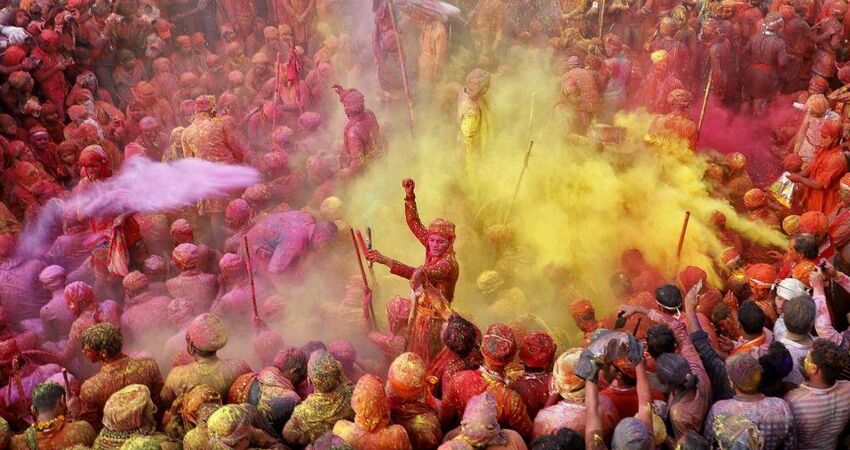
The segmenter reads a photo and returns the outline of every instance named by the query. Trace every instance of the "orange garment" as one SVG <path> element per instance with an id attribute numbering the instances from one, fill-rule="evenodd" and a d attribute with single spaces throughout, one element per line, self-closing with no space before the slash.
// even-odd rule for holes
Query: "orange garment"
<path id="1" fill-rule="evenodd" d="M 847 165 L 846 160 L 839 146 L 834 146 L 827 149 L 818 149 L 808 168 L 809 173 L 808 177 L 822 185 L 823 189 L 813 189 L 805 187 L 801 201 L 806 211 L 819 211 L 825 214 L 830 214 L 838 203 L 837 193 L 840 178 L 847 172 Z"/>

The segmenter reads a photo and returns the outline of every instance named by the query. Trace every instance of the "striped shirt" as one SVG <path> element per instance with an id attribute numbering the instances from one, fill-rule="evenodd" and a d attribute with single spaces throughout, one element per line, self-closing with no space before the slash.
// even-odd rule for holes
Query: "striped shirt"
<path id="1" fill-rule="evenodd" d="M 738 395 L 733 399 L 717 401 L 711 408 L 706 418 L 704 436 L 713 445 L 717 443 L 713 424 L 715 416 L 722 414 L 728 414 L 742 416 L 754 423 L 762 434 L 764 441 L 763 450 L 775 450 L 782 449 L 789 450 L 795 448 L 794 420 L 789 405 L 782 398 L 768 397 L 760 394 L 752 395 Z"/>
<path id="2" fill-rule="evenodd" d="M 836 448 L 838 436 L 842 432 L 850 417 L 850 381 L 840 380 L 831 387 L 824 389 L 817 389 L 804 384 L 785 395 L 785 399 L 790 405 L 795 421 L 795 426 L 797 437 L 797 450 L 831 450 Z"/>

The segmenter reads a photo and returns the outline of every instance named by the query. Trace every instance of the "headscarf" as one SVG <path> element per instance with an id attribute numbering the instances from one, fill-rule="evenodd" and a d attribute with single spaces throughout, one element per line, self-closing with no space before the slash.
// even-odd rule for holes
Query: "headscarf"
<path id="1" fill-rule="evenodd" d="M 714 433 L 721 450 L 761 450 L 764 446 L 764 439 L 757 426 L 747 419 L 741 416 L 729 414 L 717 414 L 714 418 L 714 423 L 710 424 L 713 428 Z"/>
<path id="2" fill-rule="evenodd" d="M 806 294 L 806 287 L 801 280 L 794 278 L 786 278 L 777 283 L 776 288 L 776 295 L 786 300 L 786 301 L 801 295 Z"/>
<path id="3" fill-rule="evenodd" d="M 487 361 L 495 365 L 505 366 L 513 360 L 516 352 L 516 346 L 514 332 L 509 326 L 502 324 L 492 324 L 487 328 L 486 333 L 483 337 L 481 347 L 482 354 Z"/>
<path id="4" fill-rule="evenodd" d="M 196 424 L 198 420 L 198 414 L 204 404 L 210 403 L 221 406 L 223 402 L 220 394 L 208 385 L 204 384 L 194 387 L 185 393 L 182 398 L 181 416 L 182 416 L 184 423 L 191 423 Z"/>
<path id="5" fill-rule="evenodd" d="M 241 275 L 247 273 L 247 268 L 243 259 L 239 256 L 233 253 L 225 253 L 219 261 L 219 269 L 221 274 L 226 277 L 232 277 Z"/>
<path id="6" fill-rule="evenodd" d="M 815 271 L 816 266 L 812 261 L 803 260 L 794 265 L 794 267 L 792 270 L 792 277 L 800 281 L 807 287 L 811 286 L 809 280 L 811 274 Z"/>
<path id="7" fill-rule="evenodd" d="M 665 50 L 657 50 L 650 54 L 651 61 L 653 64 L 657 64 L 661 62 L 668 61 L 671 55 Z"/>
<path id="8" fill-rule="evenodd" d="M 423 395 L 428 385 L 426 378 L 426 368 L 421 357 L 409 351 L 398 356 L 391 364 L 388 373 L 387 390 L 390 391 L 398 397 L 409 400 L 418 399 Z"/>
<path id="9" fill-rule="evenodd" d="M 691 104 L 693 100 L 693 95 L 689 91 L 682 89 L 675 89 L 669 93 L 667 97 L 667 101 L 670 106 L 677 108 L 688 108 Z"/>
<path id="10" fill-rule="evenodd" d="M 552 363 L 555 351 L 555 344 L 552 338 L 548 334 L 540 332 L 533 332 L 524 337 L 520 346 L 519 353 L 519 357 L 527 368 L 547 369 Z"/>
<path id="11" fill-rule="evenodd" d="M 745 270 L 745 274 L 751 284 L 754 284 L 759 287 L 766 288 L 771 286 L 776 280 L 777 274 L 775 269 L 772 265 L 763 263 L 749 265 Z"/>
<path id="12" fill-rule="evenodd" d="M 757 392 L 762 378 L 762 369 L 758 361 L 748 353 L 741 353 L 730 356 L 726 360 L 726 366 L 729 379 L 733 386 L 746 394 L 753 394 Z"/>
<path id="13" fill-rule="evenodd" d="M 410 314 L 412 306 L 412 302 L 405 298 L 398 296 L 394 297 L 387 303 L 386 308 L 390 331 L 393 333 L 399 333 L 407 324 Z"/>
<path id="14" fill-rule="evenodd" d="M 588 320 L 591 318 L 587 316 L 595 316 L 595 311 L 593 306 L 589 300 L 583 299 L 576 299 L 569 304 L 569 309 L 571 316 L 580 318 L 583 320 Z"/>
<path id="15" fill-rule="evenodd" d="M 736 171 L 742 169 L 746 166 L 747 161 L 746 156 L 741 153 L 737 152 L 733 152 L 726 155 L 726 160 L 727 164 L 732 171 Z"/>
<path id="16" fill-rule="evenodd" d="M 180 218 L 176 220 L 171 224 L 170 231 L 170 235 L 174 241 L 182 243 L 192 243 L 194 236 L 192 227 L 188 220 Z"/>
<path id="17" fill-rule="evenodd" d="M 745 207 L 751 210 L 764 206 L 766 202 L 766 196 L 763 190 L 757 188 L 753 188 L 746 192 L 744 196 L 744 201 Z"/>
<path id="18" fill-rule="evenodd" d="M 225 405 L 214 412 L 207 421 L 207 428 L 209 435 L 209 442 L 210 448 L 223 449 L 227 449 L 236 448 L 250 439 L 253 429 L 251 425 L 250 417 L 245 410 L 237 405 Z"/>
<path id="19" fill-rule="evenodd" d="M 111 431 L 119 432 L 136 430 L 153 424 L 145 424 L 146 418 L 156 412 L 156 408 L 151 399 L 150 391 L 147 386 L 139 384 L 132 384 L 116 392 L 106 401 L 103 411 L 103 425 Z"/>
<path id="20" fill-rule="evenodd" d="M 468 400 L 461 424 L 461 434 L 459 438 L 465 441 L 474 448 L 485 448 L 491 446 L 503 446 L 507 444 L 507 438 L 501 431 L 498 421 L 498 409 L 496 400 L 492 393 L 486 391 Z"/>
<path id="21" fill-rule="evenodd" d="M 580 348 L 572 348 L 567 350 L 558 357 L 554 364 L 553 373 L 550 385 L 550 394 L 558 394 L 564 399 L 571 403 L 583 404 L 585 397 L 585 381 L 574 373 L 575 366 L 578 362 L 582 351 Z"/>
<path id="22" fill-rule="evenodd" d="M 65 301 L 76 304 L 80 309 L 84 309 L 84 307 L 95 303 L 95 296 L 92 287 L 85 283 L 80 281 L 72 283 L 65 287 L 64 294 Z"/>
<path id="23" fill-rule="evenodd" d="M 172 258 L 177 268 L 183 271 L 191 270 L 197 268 L 200 258 L 200 252 L 196 245 L 191 243 L 182 243 L 175 248 L 172 253 Z"/>
<path id="24" fill-rule="evenodd" d="M 352 394 L 351 403 L 352 408 L 355 412 L 355 424 L 360 429 L 369 432 L 374 432 L 386 427 L 390 423 L 390 419 L 389 415 L 390 411 L 383 384 L 380 379 L 372 375 L 364 375 L 357 383 Z"/>
<path id="25" fill-rule="evenodd" d="M 161 444 L 155 439 L 148 436 L 133 436 L 126 440 L 119 450 L 161 450 Z"/>
<path id="26" fill-rule="evenodd" d="M 504 284 L 504 279 L 496 270 L 486 270 L 479 275 L 476 282 L 478 289 L 485 295 L 493 294 L 502 288 Z"/>
<path id="27" fill-rule="evenodd" d="M 470 71 L 466 78 L 465 89 L 468 95 L 475 97 L 482 95 L 489 89 L 490 81 L 490 74 L 484 70 L 479 68 L 475 68 Z"/>
<path id="28" fill-rule="evenodd" d="M 39 275 L 39 281 L 46 287 L 53 286 L 57 285 L 61 283 L 63 284 L 66 277 L 66 273 L 65 269 L 61 266 L 55 265 L 51 265 L 42 270 Z"/>
<path id="29" fill-rule="evenodd" d="M 308 363 L 308 378 L 315 388 L 317 392 L 328 392 L 332 391 L 338 386 L 341 374 L 341 368 L 339 363 L 329 352 L 320 349 L 313 352 L 310 357 Z"/>
<path id="30" fill-rule="evenodd" d="M 219 350 L 227 344 L 228 339 L 228 335 L 220 319 L 215 315 L 208 313 L 204 313 L 195 318 L 190 324 L 186 333 L 186 341 L 199 350 L 207 352 L 214 352 Z"/>
<path id="31" fill-rule="evenodd" d="M 193 303 L 189 299 L 182 297 L 177 297 L 169 302 L 168 306 L 167 315 L 168 319 L 171 323 L 178 324 L 182 323 L 193 315 L 194 313 Z"/>
<path id="32" fill-rule="evenodd" d="M 340 363 L 342 367 L 352 367 L 357 359 L 357 352 L 351 342 L 345 339 L 340 339 L 328 344 L 328 352 Z"/>
<path id="33" fill-rule="evenodd" d="M 800 215 L 789 215 L 784 218 L 782 222 L 782 230 L 789 236 L 797 233 L 799 229 L 800 225 Z"/>
<path id="34" fill-rule="evenodd" d="M 654 446 L 654 441 L 653 432 L 647 428 L 645 424 L 635 417 L 628 417 L 619 422 L 615 428 L 611 446 L 612 450 L 651 450 Z"/>
<path id="35" fill-rule="evenodd" d="M 700 281 L 702 281 L 705 289 L 705 284 L 707 280 L 707 275 L 705 271 L 698 267 L 694 266 L 688 266 L 680 272 L 678 277 L 683 289 L 683 291 L 688 292 Z"/>
<path id="36" fill-rule="evenodd" d="M 353 111 L 365 109 L 365 98 L 361 92 L 356 89 L 350 88 L 351 89 L 346 89 L 339 85 L 331 86 L 336 90 L 340 101 L 343 105 L 345 110 L 349 110 Z"/>
<path id="37" fill-rule="evenodd" d="M 240 198 L 239 199 L 235 199 L 229 202 L 225 210 L 225 219 L 228 226 L 238 226 L 239 224 L 243 224 L 250 218 L 251 212 L 251 208 L 247 201 Z"/>

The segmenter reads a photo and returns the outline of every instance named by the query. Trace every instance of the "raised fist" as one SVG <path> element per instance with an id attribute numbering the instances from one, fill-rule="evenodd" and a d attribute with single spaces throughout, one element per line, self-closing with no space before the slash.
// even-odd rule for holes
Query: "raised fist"
<path id="1" fill-rule="evenodd" d="M 403 180 L 402 185 L 408 195 L 410 195 L 414 193 L 415 186 L 415 182 L 411 179 L 407 179 Z"/>

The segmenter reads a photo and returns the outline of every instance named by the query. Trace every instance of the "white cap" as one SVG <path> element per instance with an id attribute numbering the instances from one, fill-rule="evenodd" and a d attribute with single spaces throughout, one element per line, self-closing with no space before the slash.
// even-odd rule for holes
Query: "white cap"
<path id="1" fill-rule="evenodd" d="M 786 300 L 790 300 L 791 299 L 807 293 L 807 288 L 800 280 L 793 278 L 787 278 L 780 281 L 776 286 L 776 295 Z"/>

